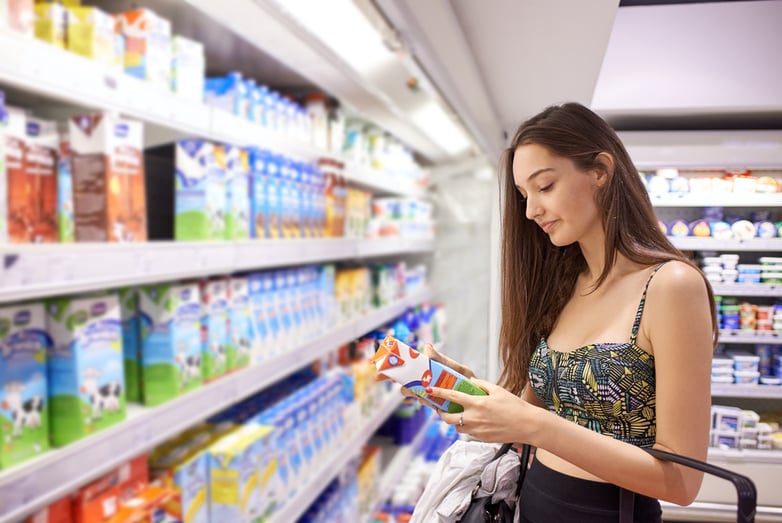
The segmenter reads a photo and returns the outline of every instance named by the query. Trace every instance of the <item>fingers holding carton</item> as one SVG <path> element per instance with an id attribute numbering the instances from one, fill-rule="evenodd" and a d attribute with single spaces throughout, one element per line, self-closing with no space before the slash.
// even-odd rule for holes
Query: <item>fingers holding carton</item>
<path id="1" fill-rule="evenodd" d="M 487 395 L 485 391 L 470 381 L 466 375 L 447 364 L 450 363 L 474 377 L 474 373 L 468 368 L 458 364 L 436 351 L 431 345 L 427 344 L 423 353 L 388 335 L 381 344 L 371 361 L 375 366 L 378 374 L 403 385 L 403 394 L 417 397 L 424 403 L 442 411 L 451 413 L 464 411 L 461 404 L 439 397 L 429 396 L 426 390 L 432 387 L 453 390 L 475 396 Z"/>

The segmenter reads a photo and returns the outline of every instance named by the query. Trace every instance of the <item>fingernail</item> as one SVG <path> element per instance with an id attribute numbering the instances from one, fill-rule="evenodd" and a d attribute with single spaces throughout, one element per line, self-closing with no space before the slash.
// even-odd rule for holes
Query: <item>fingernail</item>
<path id="1" fill-rule="evenodd" d="M 433 391 L 434 390 L 430 387 L 426 388 L 425 390 L 427 394 L 431 394 Z"/>

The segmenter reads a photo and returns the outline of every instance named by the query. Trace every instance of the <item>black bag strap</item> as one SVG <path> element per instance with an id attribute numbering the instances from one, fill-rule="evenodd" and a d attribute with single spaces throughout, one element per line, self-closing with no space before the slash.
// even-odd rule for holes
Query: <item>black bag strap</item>
<path id="1" fill-rule="evenodd" d="M 757 491 L 754 483 L 750 478 L 732 471 L 715 465 L 691 458 L 653 448 L 646 448 L 645 451 L 659 459 L 669 461 L 696 469 L 732 482 L 736 488 L 738 496 L 737 505 L 737 523 L 754 523 L 755 519 L 757 503 Z M 627 520 L 623 510 L 620 514 L 620 523 L 632 523 L 633 515 L 632 510 Z M 626 490 L 622 488 L 622 495 L 620 503 L 624 498 Z M 629 493 L 633 498 L 635 494 Z"/>

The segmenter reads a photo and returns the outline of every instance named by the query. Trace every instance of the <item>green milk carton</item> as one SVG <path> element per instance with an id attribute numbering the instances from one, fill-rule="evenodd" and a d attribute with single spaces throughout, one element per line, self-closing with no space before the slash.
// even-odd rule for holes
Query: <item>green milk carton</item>
<path id="1" fill-rule="evenodd" d="M 214 144 L 201 140 L 181 140 L 176 143 L 175 154 L 175 211 L 174 234 L 176 240 L 190 241 L 197 240 L 221 240 L 225 238 L 226 209 L 226 184 L 225 173 L 216 162 Z"/>
<path id="2" fill-rule="evenodd" d="M 139 305 L 141 352 L 142 400 L 145 405 L 157 405 L 201 386 L 203 381 L 202 374 L 201 331 L 200 323 L 201 305 L 198 284 L 165 284 L 145 286 L 139 289 Z"/>
<path id="3" fill-rule="evenodd" d="M 141 402 L 140 382 L 141 374 L 140 366 L 141 362 L 140 321 L 138 302 L 138 292 L 136 288 L 124 288 L 119 290 L 120 312 L 121 316 L 125 380 L 127 401 Z"/>
<path id="4" fill-rule="evenodd" d="M 46 354 L 51 345 L 51 339 L 46 329 L 46 314 L 42 303 L 0 307 L 0 470 L 41 454 L 49 448 L 47 371 L 46 366 Z"/>
<path id="5" fill-rule="evenodd" d="M 53 446 L 62 446 L 120 422 L 126 418 L 122 339 L 119 301 L 116 294 L 109 293 L 78 297 L 53 298 L 47 302 L 47 326 L 54 342 L 49 354 L 50 414 L 51 442 Z"/>

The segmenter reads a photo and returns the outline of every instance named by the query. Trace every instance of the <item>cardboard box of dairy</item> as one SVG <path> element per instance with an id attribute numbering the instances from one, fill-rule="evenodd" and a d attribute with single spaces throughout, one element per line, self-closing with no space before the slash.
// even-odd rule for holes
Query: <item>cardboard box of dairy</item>
<path id="1" fill-rule="evenodd" d="M 145 405 L 157 405 L 201 386 L 203 379 L 202 375 L 201 304 L 199 289 L 197 284 L 165 284 L 144 286 L 139 291 L 139 323 L 141 346 L 142 397 Z"/>
<path id="2" fill-rule="evenodd" d="M 121 120 L 107 113 L 73 117 L 69 122 L 69 129 L 72 157 L 73 197 L 76 240 L 80 242 L 139 242 L 147 240 L 147 221 L 143 153 L 143 127 L 140 122 Z"/>
<path id="3" fill-rule="evenodd" d="M 116 66 L 116 46 L 115 23 L 113 16 L 95 7 L 72 6 L 68 8 L 67 25 L 67 45 L 69 50 L 108 67 Z"/>
<path id="4" fill-rule="evenodd" d="M 0 243 L 4 243 L 8 241 L 8 213 L 7 182 L 6 159 L 6 131 L 9 117 L 6 111 L 5 104 L 5 93 L 0 90 Z"/>
<path id="5" fill-rule="evenodd" d="M 49 448 L 48 416 L 49 406 L 47 376 L 46 352 L 50 347 L 50 338 L 46 330 L 45 308 L 41 303 L 24 305 L 0 307 L 0 470 L 39 455 Z"/>
<path id="6" fill-rule="evenodd" d="M 119 302 L 116 294 L 108 293 L 77 297 L 51 298 L 47 304 L 47 328 L 54 341 L 49 353 L 50 432 L 52 445 L 60 447 L 125 420 L 125 393 L 120 312 Z"/>
<path id="7" fill-rule="evenodd" d="M 186 38 L 180 35 L 175 35 L 172 39 L 172 67 L 171 88 L 176 94 L 194 102 L 202 103 L 204 98 L 205 68 L 205 58 L 203 44 Z"/>
<path id="8" fill-rule="evenodd" d="M 67 28 L 67 9 L 58 3 L 35 3 L 35 14 L 34 31 L 37 38 L 47 42 L 60 48 L 66 48 Z"/>
<path id="9" fill-rule="evenodd" d="M 57 209 L 58 205 L 58 166 L 59 138 L 56 122 L 28 118 L 26 124 L 25 170 L 26 175 L 21 185 L 18 180 L 12 185 L 14 191 L 10 198 L 17 212 L 23 212 L 27 218 L 27 228 L 28 241 L 34 243 L 50 243 L 59 241 Z"/>
<path id="10" fill-rule="evenodd" d="M 175 200 L 175 239 L 184 241 L 201 240 L 221 240 L 225 238 L 226 208 L 226 186 L 225 173 L 219 166 L 215 158 L 215 147 L 209 142 L 198 140 L 179 140 L 176 145 L 175 160 L 176 165 Z"/>
<path id="11" fill-rule="evenodd" d="M 71 169 L 71 160 L 70 139 L 68 133 L 66 124 L 66 129 L 60 132 L 60 145 L 58 158 L 57 187 L 58 196 L 57 207 L 59 238 L 60 243 L 71 243 L 75 241 L 74 217 L 73 208 L 73 179 Z"/>
<path id="12" fill-rule="evenodd" d="M 121 31 L 125 38 L 124 67 L 126 73 L 149 82 L 167 91 L 170 90 L 172 61 L 171 22 L 150 10 L 142 8 L 124 12 L 117 15 L 117 22 Z"/>
<path id="13" fill-rule="evenodd" d="M 201 312 L 201 331 L 203 363 L 203 373 L 205 381 L 213 380 L 225 374 L 227 370 L 227 363 L 226 352 L 228 340 L 228 278 L 217 278 L 200 281 L 200 290 L 202 307 Z"/>

